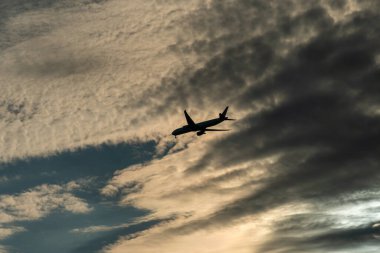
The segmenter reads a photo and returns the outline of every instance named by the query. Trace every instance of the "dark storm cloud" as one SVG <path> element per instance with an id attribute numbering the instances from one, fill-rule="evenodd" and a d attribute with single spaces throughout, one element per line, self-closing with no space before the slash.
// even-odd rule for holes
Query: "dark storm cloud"
<path id="1" fill-rule="evenodd" d="M 174 90 L 166 101 L 186 105 L 191 102 L 201 104 L 206 100 L 212 103 L 231 102 L 236 108 L 249 109 L 253 112 L 238 123 L 240 129 L 227 137 L 214 143 L 207 154 L 187 172 L 194 173 L 208 169 L 221 169 L 225 166 L 272 156 L 281 157 L 268 171 L 271 176 L 265 180 L 262 188 L 243 198 L 229 204 L 206 219 L 194 222 L 179 228 L 185 231 L 224 224 L 246 216 L 274 208 L 280 205 L 299 201 L 314 204 L 324 200 L 339 198 L 343 193 L 349 194 L 359 190 L 376 189 L 380 176 L 380 119 L 379 115 L 380 101 L 380 72 L 378 60 L 380 39 L 379 30 L 380 19 L 378 6 L 369 1 L 363 2 L 360 10 L 351 14 L 344 20 L 335 23 L 325 7 L 314 1 L 304 6 L 301 2 L 285 1 L 281 4 L 275 5 L 278 11 L 272 11 L 267 4 L 254 1 L 235 1 L 234 5 L 218 2 L 211 9 L 211 20 L 216 11 L 230 25 L 229 19 L 238 20 L 237 25 L 242 27 L 242 41 L 232 43 L 231 37 L 237 37 L 238 29 L 227 31 L 235 26 L 214 27 L 215 31 L 222 30 L 226 35 L 215 38 L 209 34 L 208 40 L 203 41 L 203 50 L 199 49 L 199 43 L 191 46 L 198 52 L 211 52 L 205 45 L 212 45 L 216 41 L 225 46 L 217 48 L 222 52 L 208 61 L 203 68 L 185 74 L 167 82 Z M 276 24 L 258 36 L 250 37 L 243 32 L 249 27 L 255 27 L 248 15 L 239 15 L 241 10 L 248 12 L 249 8 L 261 11 Z M 293 17 L 286 7 L 287 3 L 303 11 Z M 340 11 L 348 5 L 344 0 L 329 7 Z M 287 43 L 290 38 L 300 43 L 296 44 Z M 303 41 L 309 31 L 310 38 Z"/>

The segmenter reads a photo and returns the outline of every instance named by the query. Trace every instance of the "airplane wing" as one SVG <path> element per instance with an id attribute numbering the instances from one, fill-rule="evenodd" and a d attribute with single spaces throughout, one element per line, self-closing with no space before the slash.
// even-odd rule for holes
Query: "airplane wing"
<path id="1" fill-rule="evenodd" d="M 193 120 L 191 118 L 186 111 L 185 109 L 184 113 L 186 118 L 186 120 L 189 126 L 195 126 L 195 124 Z"/>
<path id="2" fill-rule="evenodd" d="M 208 128 L 204 129 L 204 131 L 228 131 L 231 129 L 206 129 Z"/>

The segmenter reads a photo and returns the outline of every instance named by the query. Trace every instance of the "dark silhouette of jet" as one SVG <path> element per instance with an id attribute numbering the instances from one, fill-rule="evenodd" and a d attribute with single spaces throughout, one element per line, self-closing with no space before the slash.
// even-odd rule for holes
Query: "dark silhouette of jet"
<path id="1" fill-rule="evenodd" d="M 200 136 L 206 133 L 206 131 L 229 131 L 229 129 L 211 129 L 207 128 L 218 124 L 226 120 L 233 120 L 235 119 L 230 119 L 226 116 L 228 108 L 228 105 L 223 112 L 219 113 L 219 117 L 214 119 L 209 120 L 198 123 L 194 123 L 194 122 L 185 110 L 184 112 L 188 125 L 186 125 L 173 131 L 172 133 L 175 137 L 178 135 L 184 134 L 190 132 L 196 131 L 197 132 L 197 136 Z"/>

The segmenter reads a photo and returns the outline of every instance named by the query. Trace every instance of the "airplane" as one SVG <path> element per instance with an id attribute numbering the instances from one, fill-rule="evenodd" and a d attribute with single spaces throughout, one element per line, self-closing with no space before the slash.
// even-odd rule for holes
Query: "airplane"
<path id="1" fill-rule="evenodd" d="M 219 113 L 219 117 L 214 119 L 209 120 L 198 123 L 194 123 L 194 122 L 185 110 L 184 111 L 185 116 L 187 121 L 187 125 L 185 125 L 182 127 L 174 130 L 171 134 L 175 136 L 175 138 L 179 135 L 184 134 L 190 132 L 197 132 L 197 136 L 200 136 L 206 133 L 206 131 L 229 131 L 229 129 L 213 129 L 207 128 L 216 125 L 226 120 L 236 120 L 234 119 L 229 119 L 226 115 L 229 107 L 227 106 L 222 113 Z"/>

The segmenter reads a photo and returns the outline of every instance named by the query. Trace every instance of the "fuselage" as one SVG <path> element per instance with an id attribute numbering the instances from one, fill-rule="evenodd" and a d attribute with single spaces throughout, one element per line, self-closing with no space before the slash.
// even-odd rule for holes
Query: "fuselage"
<path id="1" fill-rule="evenodd" d="M 186 125 L 180 128 L 176 129 L 172 132 L 172 135 L 176 136 L 179 135 L 194 131 L 203 131 L 208 127 L 214 126 L 224 121 L 225 120 L 220 118 L 216 118 L 214 119 L 213 119 L 197 123 L 193 126 L 189 125 Z"/>

